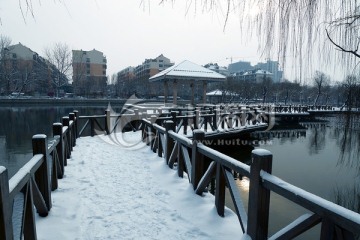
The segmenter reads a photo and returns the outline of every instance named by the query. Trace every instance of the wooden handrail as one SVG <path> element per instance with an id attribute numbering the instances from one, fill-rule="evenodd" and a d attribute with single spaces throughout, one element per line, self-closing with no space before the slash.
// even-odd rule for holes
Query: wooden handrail
<path id="1" fill-rule="evenodd" d="M 167 122 L 165 129 L 156 124 L 153 124 L 149 121 L 143 121 L 148 127 L 154 129 L 158 142 L 156 145 L 159 156 L 162 156 L 163 149 L 166 149 L 165 158 L 168 165 L 172 168 L 177 159 L 178 176 L 182 178 L 184 169 L 188 174 L 189 180 L 194 186 L 194 191 L 200 196 L 213 177 L 216 177 L 215 203 L 217 211 L 220 216 L 224 216 L 225 198 L 225 185 L 228 186 L 243 232 L 248 234 L 253 239 L 267 239 L 268 235 L 270 192 L 274 192 L 295 203 L 313 212 L 313 214 L 307 214 L 300 217 L 296 221 L 291 223 L 286 227 L 273 235 L 272 239 L 286 239 L 293 238 L 321 223 L 321 240 L 327 239 L 335 234 L 339 237 L 345 239 L 353 239 L 354 234 L 360 234 L 360 214 L 344 208 L 294 186 L 276 177 L 271 174 L 272 154 L 266 150 L 257 149 L 252 152 L 252 162 L 254 163 L 249 166 L 204 145 L 201 138 L 195 136 L 203 130 L 198 130 L 191 140 L 171 129 L 173 122 Z M 235 172 L 250 179 L 248 217 L 239 196 L 239 191 L 236 186 L 232 172 Z M 201 155 L 213 161 L 209 164 L 209 168 L 205 171 L 202 165 L 204 161 Z M 192 149 L 192 157 L 188 156 L 188 149 Z M 167 138 L 162 137 L 167 134 Z"/>
<path id="2" fill-rule="evenodd" d="M 34 156 L 8 181 L 8 173 L 6 168 L 0 166 L 0 239 L 11 240 L 15 237 L 24 235 L 24 239 L 36 239 L 36 231 L 34 214 L 34 205 L 39 215 L 43 217 L 47 216 L 52 206 L 51 199 L 51 190 L 57 189 L 57 179 L 62 178 L 64 171 L 64 165 L 66 165 L 66 159 L 70 156 L 72 148 L 76 143 L 77 115 L 77 111 L 70 113 L 68 117 L 62 118 L 63 123 L 53 123 L 53 138 L 48 144 L 47 136 L 42 134 L 34 135 L 32 140 Z M 23 194 L 23 208 L 20 214 L 22 227 L 20 228 L 22 232 L 14 234 L 13 229 L 12 214 L 12 205 L 15 198 L 18 194 Z"/>

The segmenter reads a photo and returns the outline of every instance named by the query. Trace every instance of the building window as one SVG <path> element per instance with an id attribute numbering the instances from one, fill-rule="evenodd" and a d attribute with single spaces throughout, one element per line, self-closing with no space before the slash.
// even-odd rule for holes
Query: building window
<path id="1" fill-rule="evenodd" d="M 163 60 L 159 60 L 159 62 L 163 62 Z"/>
<path id="2" fill-rule="evenodd" d="M 14 52 L 13 54 L 13 58 L 17 58 L 17 56 Z"/>
<path id="3" fill-rule="evenodd" d="M 103 75 L 106 75 L 106 71 L 103 71 Z"/>
<path id="4" fill-rule="evenodd" d="M 90 58 L 88 58 L 87 57 L 86 62 L 90 62 Z"/>
<path id="5" fill-rule="evenodd" d="M 90 74 L 90 70 L 87 70 L 87 74 Z"/>

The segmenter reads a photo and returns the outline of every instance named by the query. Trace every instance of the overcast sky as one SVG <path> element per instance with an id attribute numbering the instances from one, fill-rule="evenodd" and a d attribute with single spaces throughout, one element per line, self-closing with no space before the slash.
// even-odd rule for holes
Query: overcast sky
<path id="1" fill-rule="evenodd" d="M 261 57 L 258 51 L 258 45 L 256 38 L 250 39 L 248 34 L 241 32 L 238 18 L 231 14 L 224 32 L 223 28 L 225 19 L 219 7 L 217 11 L 204 12 L 201 8 L 192 6 L 187 14 L 186 3 L 191 1 L 179 0 L 173 4 L 157 5 L 161 0 L 151 0 L 151 6 L 148 0 L 60 0 L 47 1 L 36 0 L 32 1 L 34 17 L 26 10 L 26 5 L 22 6 L 25 17 L 22 16 L 18 1 L 10 0 L 2 0 L 0 11 L 1 20 L 0 33 L 9 36 L 14 44 L 20 42 L 35 51 L 42 55 L 45 48 L 57 42 L 65 42 L 73 49 L 91 50 L 95 48 L 106 55 L 108 62 L 107 74 L 110 76 L 128 66 L 135 66 L 142 63 L 147 58 L 154 58 L 161 54 L 169 58 L 173 62 L 178 63 L 184 60 L 188 60 L 203 65 L 210 62 L 216 62 L 222 66 L 227 66 L 231 61 L 235 62 L 240 60 L 253 62 L 265 61 L 265 56 Z M 285 70 L 285 76 L 292 79 L 291 67 Z"/>

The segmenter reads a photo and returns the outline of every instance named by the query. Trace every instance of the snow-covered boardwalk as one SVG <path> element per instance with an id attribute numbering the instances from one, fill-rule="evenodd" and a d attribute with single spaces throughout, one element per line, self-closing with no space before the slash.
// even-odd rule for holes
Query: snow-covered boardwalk
<path id="1" fill-rule="evenodd" d="M 135 146 L 127 147 L 122 144 L 114 144 L 107 136 L 84 137 L 79 138 L 66 167 L 64 178 L 59 181 L 58 189 L 52 193 L 53 207 L 46 218 L 36 216 L 36 224 L 38 239 L 134 239 L 238 239 L 243 234 L 236 214 L 226 208 L 224 218 L 218 216 L 214 203 L 214 197 L 210 194 L 205 194 L 201 197 L 195 194 L 192 186 L 186 178 L 179 178 L 176 171 L 169 168 L 165 163 L 164 159 L 160 158 L 141 142 L 140 132 L 125 133 L 126 142 L 139 143 Z"/>

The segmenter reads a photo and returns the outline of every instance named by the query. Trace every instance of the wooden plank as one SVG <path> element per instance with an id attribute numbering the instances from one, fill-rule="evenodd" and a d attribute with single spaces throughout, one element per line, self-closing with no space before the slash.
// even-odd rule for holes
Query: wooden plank
<path id="1" fill-rule="evenodd" d="M 204 175 L 199 182 L 198 186 L 195 191 L 196 194 L 201 195 L 204 191 L 205 189 L 209 184 L 212 178 L 215 174 L 216 166 L 216 162 L 214 161 L 212 161 L 209 166 L 207 170 Z"/>
<path id="2" fill-rule="evenodd" d="M 43 217 L 47 216 L 48 214 L 48 210 L 44 199 L 36 183 L 33 178 L 32 176 L 30 179 L 32 186 L 32 192 L 34 204 L 36 208 L 39 215 Z"/>
<path id="3" fill-rule="evenodd" d="M 203 141 L 205 137 L 205 135 L 204 131 L 200 130 L 194 130 L 193 135 L 192 154 L 191 158 L 192 168 L 192 173 L 191 178 L 193 186 L 194 191 L 197 187 L 199 182 L 202 177 L 204 169 L 204 156 L 200 153 L 198 152 L 197 145 Z"/>
<path id="4" fill-rule="evenodd" d="M 59 156 L 56 150 L 55 152 L 54 150 L 53 155 L 54 156 L 56 161 L 55 162 L 57 170 L 57 177 L 58 179 L 62 179 L 63 178 L 63 174 L 64 174 L 62 170 L 62 166 L 60 162 Z"/>
<path id="5" fill-rule="evenodd" d="M 297 219 L 276 233 L 271 237 L 270 236 L 269 240 L 283 240 L 292 239 L 296 237 L 315 226 L 321 222 L 321 218 L 318 215 L 314 214 L 306 214 L 301 216 Z"/>
<path id="6" fill-rule="evenodd" d="M 181 148 L 184 159 L 186 170 L 189 180 L 190 183 L 191 181 L 191 179 L 192 167 L 189 155 L 188 150 L 185 146 L 181 145 Z"/>
<path id="7" fill-rule="evenodd" d="M 25 194 L 24 208 L 23 223 L 23 230 L 24 240 L 32 240 L 37 239 L 36 229 L 35 222 L 35 218 L 33 208 L 32 187 L 31 181 L 29 181 L 26 187 Z"/>
<path id="8" fill-rule="evenodd" d="M 99 127 L 102 132 L 107 132 L 105 130 L 101 125 L 95 117 L 94 121 L 98 127 Z"/>
<path id="9" fill-rule="evenodd" d="M 237 160 L 217 151 L 200 143 L 198 145 L 198 151 L 205 156 L 219 163 L 224 166 L 241 174 L 241 175 L 249 177 L 250 175 L 250 168 L 247 164 L 242 163 Z"/>
<path id="10" fill-rule="evenodd" d="M 179 124 L 176 129 L 177 134 L 178 133 L 183 125 L 184 120 L 182 118 Z"/>
<path id="11" fill-rule="evenodd" d="M 12 212 L 12 207 L 10 204 L 10 199 L 9 192 L 8 173 L 6 168 L 1 166 L 0 167 L 0 239 L 9 240 L 13 240 L 13 232 L 12 217 L 11 210 Z"/>
<path id="12" fill-rule="evenodd" d="M 224 217 L 225 203 L 225 180 L 223 170 L 223 166 L 222 168 L 221 164 L 217 163 L 216 170 L 216 178 L 215 197 L 215 204 L 217 211 L 218 215 Z"/>
<path id="13" fill-rule="evenodd" d="M 165 136 L 162 134 L 160 134 L 161 145 L 162 147 L 162 151 L 164 151 L 165 147 Z"/>
<path id="14" fill-rule="evenodd" d="M 179 143 L 177 144 L 180 144 L 178 148 L 176 149 L 178 149 L 177 153 L 178 159 L 177 169 L 178 175 L 179 177 L 183 178 L 184 166 L 184 158 L 182 153 L 181 152 L 181 144 Z"/>
<path id="15" fill-rule="evenodd" d="M 243 201 L 242 201 L 240 192 L 234 180 L 233 174 L 228 170 L 224 168 L 225 177 L 234 205 L 243 233 L 245 233 L 247 228 L 247 223 L 248 219 L 246 211 L 244 207 Z"/>
<path id="16" fill-rule="evenodd" d="M 57 173 L 58 166 L 58 162 L 55 154 L 53 153 L 51 154 L 50 155 L 52 163 L 51 168 L 51 190 L 53 191 L 57 189 L 58 187 L 58 171 Z"/>
<path id="17" fill-rule="evenodd" d="M 360 232 L 360 214 L 354 212 L 333 203 L 292 185 L 272 175 L 262 172 L 262 185 L 266 188 L 303 207 L 315 213 L 321 217 L 330 219 L 342 228 L 350 232 L 355 233 Z"/>
<path id="18" fill-rule="evenodd" d="M 177 160 L 178 146 L 179 146 L 178 142 L 175 142 L 175 144 L 172 151 L 169 161 L 168 166 L 171 168 L 173 168 L 173 166 L 175 162 L 176 158 Z"/>
<path id="19" fill-rule="evenodd" d="M 180 134 L 178 134 L 172 131 L 169 131 L 169 133 L 170 137 L 176 141 L 176 142 L 180 142 L 181 144 L 186 146 L 187 147 L 191 147 L 192 145 L 192 141 L 188 138 Z"/>
<path id="20" fill-rule="evenodd" d="M 252 160 L 251 167 L 250 182 L 248 212 L 248 223 L 247 234 L 253 239 L 267 239 L 268 235 L 268 230 L 270 198 L 270 191 L 262 185 L 262 179 L 259 172 L 263 171 L 267 172 L 271 175 L 272 163 L 272 155 L 269 151 L 261 149 L 256 149 L 252 151 Z"/>
<path id="21" fill-rule="evenodd" d="M 48 210 L 50 210 L 52 205 L 51 197 L 50 180 L 48 164 L 48 159 L 47 161 L 48 156 L 47 149 L 47 139 L 46 135 L 40 135 L 34 135 L 32 139 L 33 150 L 33 154 L 43 154 L 44 156 L 44 160 L 40 167 L 39 168 L 35 173 L 35 179 L 38 187 L 44 199 L 47 206 Z"/>

